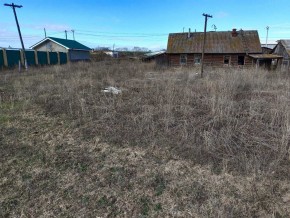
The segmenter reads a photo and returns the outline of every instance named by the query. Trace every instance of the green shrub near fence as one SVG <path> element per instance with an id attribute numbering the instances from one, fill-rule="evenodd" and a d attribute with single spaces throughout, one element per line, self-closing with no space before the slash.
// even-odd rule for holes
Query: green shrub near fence
<path id="1" fill-rule="evenodd" d="M 66 64 L 67 62 L 67 53 L 61 52 L 59 52 L 60 64 Z"/>
<path id="2" fill-rule="evenodd" d="M 4 59 L 3 50 L 0 50 L 0 68 L 3 68 L 4 66 Z"/>
<path id="3" fill-rule="evenodd" d="M 38 60 L 38 64 L 41 65 L 47 65 L 48 64 L 47 59 L 47 52 L 39 51 L 37 51 Z"/>
<path id="4" fill-rule="evenodd" d="M 6 50 L 7 60 L 9 68 L 10 67 L 14 67 L 14 66 L 19 64 L 19 61 L 21 61 L 20 52 L 19 50 Z"/>
<path id="5" fill-rule="evenodd" d="M 58 64 L 58 56 L 56 52 L 51 52 L 49 53 L 50 63 L 51 65 L 56 64 Z"/>
<path id="6" fill-rule="evenodd" d="M 25 51 L 26 59 L 27 59 L 27 63 L 29 66 L 36 65 L 35 60 L 35 55 L 34 51 Z"/>

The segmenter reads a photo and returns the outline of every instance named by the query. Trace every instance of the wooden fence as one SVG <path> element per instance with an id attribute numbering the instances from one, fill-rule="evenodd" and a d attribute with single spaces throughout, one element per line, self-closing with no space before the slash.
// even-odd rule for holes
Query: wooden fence
<path id="1" fill-rule="evenodd" d="M 36 66 L 49 65 L 62 64 L 66 64 L 68 61 L 68 54 L 63 52 L 48 52 L 44 51 L 26 50 L 25 53 L 27 61 L 28 66 Z M 23 50 L 19 49 L 0 49 L 0 69 L 9 68 L 16 67 L 14 66 L 19 66 L 19 62 L 23 67 L 24 65 L 24 59 Z"/>

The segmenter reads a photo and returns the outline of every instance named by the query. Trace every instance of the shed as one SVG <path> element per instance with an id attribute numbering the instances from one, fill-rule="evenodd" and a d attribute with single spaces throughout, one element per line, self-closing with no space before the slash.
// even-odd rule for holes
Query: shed
<path id="1" fill-rule="evenodd" d="M 141 61 L 148 62 L 153 62 L 153 61 L 158 65 L 167 65 L 168 63 L 168 61 L 166 51 L 162 50 L 161 51 L 157 51 L 153 52 L 145 53 L 141 59 L 143 60 Z"/>
<path id="2" fill-rule="evenodd" d="M 63 52 L 68 53 L 68 57 L 70 61 L 90 60 L 90 53 L 91 49 L 88 47 L 74 40 L 63 39 L 59 38 L 52 37 L 48 37 L 30 47 L 31 48 L 38 51 L 60 52 Z"/>
<path id="3" fill-rule="evenodd" d="M 256 62 L 256 67 L 263 67 L 268 70 L 275 70 L 277 67 L 279 63 L 279 62 L 283 57 L 278 55 L 272 54 L 251 54 L 253 55 L 249 55 L 252 59 L 253 57 L 255 64 Z"/>
<path id="4" fill-rule="evenodd" d="M 248 54 L 262 54 L 262 50 L 258 33 L 256 30 L 250 30 L 246 31 L 233 29 L 232 31 L 226 31 L 206 32 L 206 38 L 204 64 L 208 66 L 251 66 L 255 64 L 253 59 Z M 188 65 L 199 65 L 201 62 L 201 57 L 202 55 L 204 32 L 189 32 L 187 33 L 175 33 L 169 34 L 167 49 L 167 53 L 169 61 L 169 65 L 173 66 Z"/>
<path id="5" fill-rule="evenodd" d="M 284 71 L 290 71 L 290 40 L 283 39 L 285 40 L 279 40 L 278 43 L 273 50 L 273 54 L 279 55 L 283 57 L 281 64 L 281 70 Z"/>

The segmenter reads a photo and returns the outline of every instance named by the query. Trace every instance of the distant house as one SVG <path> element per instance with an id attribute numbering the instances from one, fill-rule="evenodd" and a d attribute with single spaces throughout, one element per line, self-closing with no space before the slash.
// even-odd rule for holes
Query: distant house
<path id="1" fill-rule="evenodd" d="M 273 54 L 279 55 L 283 57 L 281 64 L 281 70 L 284 71 L 290 71 L 290 40 L 279 40 L 278 43 L 273 50 Z"/>
<path id="2" fill-rule="evenodd" d="M 105 54 L 110 56 L 114 58 L 118 58 L 119 56 L 119 52 L 117 51 L 112 51 L 108 50 L 110 51 L 104 51 Z"/>
<path id="3" fill-rule="evenodd" d="M 257 58 L 249 56 L 252 54 L 262 54 L 262 51 L 260 42 L 258 32 L 254 30 L 247 31 L 234 29 L 231 31 L 227 31 L 207 32 L 206 37 L 204 64 L 208 66 L 251 66 L 257 63 Z M 201 57 L 202 55 L 204 32 L 189 32 L 187 33 L 175 33 L 169 34 L 167 49 L 168 60 L 170 66 L 175 66 L 190 65 L 192 66 L 201 64 Z"/>
<path id="4" fill-rule="evenodd" d="M 29 48 L 39 51 L 62 52 L 68 53 L 68 57 L 70 61 L 89 60 L 90 58 L 90 53 L 91 49 L 88 47 L 74 40 L 70 40 L 52 37 L 47 37 Z"/>
<path id="5" fill-rule="evenodd" d="M 277 44 L 261 44 L 263 54 L 271 54 L 273 50 Z"/>

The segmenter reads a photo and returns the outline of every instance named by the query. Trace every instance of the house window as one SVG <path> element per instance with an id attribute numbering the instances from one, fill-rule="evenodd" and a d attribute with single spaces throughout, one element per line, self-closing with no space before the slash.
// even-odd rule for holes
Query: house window
<path id="1" fill-rule="evenodd" d="M 225 65 L 229 65 L 230 63 L 230 57 L 231 56 L 228 55 L 224 56 L 224 63 Z"/>
<path id="2" fill-rule="evenodd" d="M 187 55 L 185 54 L 181 54 L 180 57 L 180 64 L 182 65 L 186 65 L 187 63 Z"/>
<path id="3" fill-rule="evenodd" d="M 201 62 L 201 55 L 199 54 L 195 54 L 194 57 L 194 64 L 200 64 Z"/>
<path id="4" fill-rule="evenodd" d="M 244 65 L 245 60 L 245 56 L 238 56 L 238 65 Z"/>

